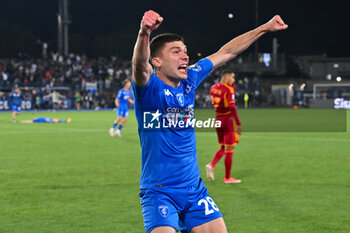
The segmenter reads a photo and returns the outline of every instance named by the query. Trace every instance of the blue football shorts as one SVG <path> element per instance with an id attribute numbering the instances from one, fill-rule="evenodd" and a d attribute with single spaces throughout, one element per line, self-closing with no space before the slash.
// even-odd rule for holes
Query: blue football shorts
<path id="1" fill-rule="evenodd" d="M 147 233 L 151 232 L 155 228 L 161 226 L 169 226 L 173 228 L 177 231 L 179 229 L 183 233 L 189 233 L 192 228 L 203 224 L 218 218 L 223 216 L 222 215 L 212 198 L 208 195 L 207 190 L 203 183 L 203 179 L 199 179 L 199 184 L 185 188 L 175 188 L 161 187 L 150 190 L 141 190 L 139 195 L 141 198 L 142 211 L 144 220 L 144 225 Z"/>
<path id="2" fill-rule="evenodd" d="M 21 112 L 21 107 L 18 105 L 12 105 L 12 111 Z"/>
<path id="3" fill-rule="evenodd" d="M 117 110 L 117 115 L 116 113 L 117 117 L 119 116 L 124 117 L 128 117 L 128 109 L 122 108 L 119 107 Z"/>

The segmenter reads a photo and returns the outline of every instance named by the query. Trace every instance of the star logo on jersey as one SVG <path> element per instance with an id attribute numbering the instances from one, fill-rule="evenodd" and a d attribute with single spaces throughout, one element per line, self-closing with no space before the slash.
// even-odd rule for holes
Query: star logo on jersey
<path id="1" fill-rule="evenodd" d="M 161 125 L 160 115 L 161 117 L 162 113 L 159 112 L 159 108 L 157 111 L 153 112 L 144 112 L 144 128 L 147 129 L 159 129 Z"/>
<path id="2" fill-rule="evenodd" d="M 185 106 L 184 105 L 184 95 L 181 93 L 180 93 L 176 95 L 176 97 L 181 107 Z"/>
<path id="3" fill-rule="evenodd" d="M 190 91 L 191 93 L 191 91 L 193 87 L 192 86 L 187 84 L 186 87 L 185 91 L 185 95 L 187 95 Z"/>
<path id="4" fill-rule="evenodd" d="M 162 205 L 163 206 L 159 206 L 158 209 L 159 212 L 162 217 L 165 218 L 167 217 L 169 213 L 169 209 L 168 206 Z"/>
<path id="5" fill-rule="evenodd" d="M 164 89 L 165 95 L 168 96 L 173 96 L 173 94 L 168 90 L 170 89 Z"/>

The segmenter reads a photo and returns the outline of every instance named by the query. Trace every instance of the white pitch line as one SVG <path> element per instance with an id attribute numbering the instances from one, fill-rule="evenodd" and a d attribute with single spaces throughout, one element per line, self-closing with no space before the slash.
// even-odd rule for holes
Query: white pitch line
<path id="1" fill-rule="evenodd" d="M 85 132 L 88 133 L 103 132 L 107 132 L 108 135 L 109 133 L 109 129 L 81 129 L 61 128 L 50 128 L 52 129 L 32 127 L 23 129 L 16 131 L 11 131 L 1 130 L 2 129 L 6 127 L 1 127 L 0 130 L 0 134 L 4 135 L 9 134 L 31 134 L 34 132 L 31 130 L 36 130 L 37 133 L 49 133 L 58 132 L 77 133 Z M 137 132 L 137 130 L 131 129 L 123 129 L 124 133 L 126 131 L 130 132 L 131 131 L 135 131 L 136 134 Z"/>
<path id="2" fill-rule="evenodd" d="M 350 142 L 350 139 L 332 138 L 322 138 L 300 137 L 285 137 L 277 136 L 279 137 L 272 136 L 272 137 L 268 135 L 262 136 L 255 136 L 245 135 L 241 135 L 240 138 L 257 139 L 261 139 L 265 140 L 269 139 L 278 140 L 286 140 L 291 141 L 289 140 L 296 141 L 323 141 L 328 142 L 332 141 L 337 142 Z M 203 134 L 199 137 L 211 137 L 215 138 L 216 136 L 216 134 L 210 135 L 212 134 Z M 198 139 L 198 134 L 197 133 L 197 137 Z M 350 138 L 350 135 L 348 135 L 349 136 Z"/>
<path id="3" fill-rule="evenodd" d="M 108 134 L 108 130 L 96 129 L 61 129 L 44 130 L 40 130 L 36 129 L 38 133 L 46 133 L 61 132 L 77 133 L 84 132 L 107 132 Z M 19 131 L 14 131 L 6 132 L 0 131 L 0 134 L 33 134 L 33 132 L 31 131 L 25 131 L 21 130 Z"/>
<path id="4" fill-rule="evenodd" d="M 278 137 L 260 136 L 247 136 L 249 135 L 243 137 L 247 138 L 260 139 L 265 139 L 266 141 L 266 138 L 276 140 L 285 140 L 302 141 L 325 141 L 330 142 L 328 141 L 341 142 L 350 142 L 350 139 L 332 138 L 318 138 L 302 137 L 304 138 L 298 137 Z"/>

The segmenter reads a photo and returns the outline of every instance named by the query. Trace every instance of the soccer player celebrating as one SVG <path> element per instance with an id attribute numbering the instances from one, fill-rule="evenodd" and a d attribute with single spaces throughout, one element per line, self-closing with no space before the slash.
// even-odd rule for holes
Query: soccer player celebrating
<path id="1" fill-rule="evenodd" d="M 19 115 L 21 112 L 21 106 L 22 98 L 20 89 L 17 86 L 13 92 L 11 92 L 11 93 L 8 101 L 11 106 L 12 110 L 12 122 L 16 123 L 16 115 Z"/>
<path id="2" fill-rule="evenodd" d="M 255 29 L 235 38 L 223 46 L 215 53 L 190 66 L 185 43 L 180 36 L 173 34 L 161 34 L 155 37 L 150 41 L 150 34 L 159 27 L 164 19 L 157 13 L 151 10 L 145 13 L 142 19 L 132 58 L 132 78 L 135 109 L 142 152 L 142 166 L 140 184 L 140 193 L 144 224 L 147 233 L 175 233 L 179 227 L 181 232 L 204 233 L 226 233 L 227 231 L 223 218 L 216 204 L 208 194 L 201 178 L 197 161 L 195 132 L 193 127 L 182 128 L 177 126 L 171 127 L 165 127 L 164 122 L 175 116 L 192 116 L 194 107 L 195 91 L 199 84 L 216 68 L 235 57 L 250 46 L 255 41 L 267 32 L 282 30 L 288 27 L 279 16 L 275 16 L 268 22 Z"/>
<path id="3" fill-rule="evenodd" d="M 225 174 L 224 183 L 239 183 L 242 181 L 231 177 L 231 171 L 234 148 L 235 144 L 239 142 L 238 134 L 241 134 L 242 130 L 235 103 L 235 74 L 227 69 L 222 72 L 220 83 L 215 84 L 211 87 L 210 92 L 212 103 L 215 109 L 216 115 L 216 121 L 221 121 L 221 127 L 216 129 L 218 137 L 219 144 L 221 147 L 216 153 L 211 163 L 207 164 L 206 167 L 207 175 L 208 179 L 213 181 L 215 180 L 214 171 L 215 166 L 220 159 L 225 155 Z"/>
<path id="4" fill-rule="evenodd" d="M 113 124 L 109 131 L 110 135 L 110 136 L 114 137 L 116 135 L 121 138 L 121 131 L 123 127 L 126 123 L 128 118 L 128 102 L 132 103 L 133 105 L 133 101 L 131 97 L 131 90 L 130 92 L 131 84 L 131 80 L 127 79 L 123 81 L 123 88 L 119 90 L 119 91 L 115 99 L 115 104 L 117 108 L 117 118 Z M 114 132 L 115 128 L 117 127 L 119 123 L 121 123 L 120 124 L 116 131 Z"/>

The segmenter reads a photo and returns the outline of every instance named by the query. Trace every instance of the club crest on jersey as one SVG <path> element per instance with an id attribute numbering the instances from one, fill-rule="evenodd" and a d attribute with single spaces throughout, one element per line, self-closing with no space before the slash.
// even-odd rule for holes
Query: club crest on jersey
<path id="1" fill-rule="evenodd" d="M 163 206 L 159 206 L 158 209 L 159 212 L 162 217 L 165 218 L 167 217 L 169 213 L 169 209 L 168 206 L 162 205 Z"/>
<path id="2" fill-rule="evenodd" d="M 185 106 L 184 105 L 184 95 L 181 93 L 177 94 L 176 93 L 176 97 L 181 107 Z"/>

